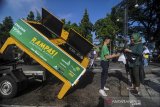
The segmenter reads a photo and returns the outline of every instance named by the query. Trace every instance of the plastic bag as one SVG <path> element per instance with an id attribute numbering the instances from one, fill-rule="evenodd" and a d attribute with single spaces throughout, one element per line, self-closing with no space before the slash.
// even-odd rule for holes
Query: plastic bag
<path id="1" fill-rule="evenodd" d="M 124 63 L 125 65 L 126 63 L 126 59 L 124 55 L 125 54 L 121 54 L 118 59 L 118 61 L 120 61 Z"/>

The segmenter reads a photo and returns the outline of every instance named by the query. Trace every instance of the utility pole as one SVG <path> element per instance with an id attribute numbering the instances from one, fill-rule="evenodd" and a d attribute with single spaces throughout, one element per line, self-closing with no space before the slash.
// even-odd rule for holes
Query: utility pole
<path id="1" fill-rule="evenodd" d="M 124 36 L 126 37 L 128 34 L 128 4 L 127 0 L 125 0 L 124 4 L 125 2 L 124 13 Z"/>

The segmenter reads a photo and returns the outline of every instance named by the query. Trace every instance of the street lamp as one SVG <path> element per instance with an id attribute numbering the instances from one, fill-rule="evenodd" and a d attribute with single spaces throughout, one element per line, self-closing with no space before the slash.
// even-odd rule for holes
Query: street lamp
<path id="1" fill-rule="evenodd" d="M 135 7 L 136 8 L 139 6 L 136 2 Z"/>
<path id="2" fill-rule="evenodd" d="M 127 0 L 126 0 L 124 14 L 124 36 L 128 35 L 128 9 Z"/>
<path id="3" fill-rule="evenodd" d="M 119 22 L 121 20 L 119 18 L 115 21 Z"/>
<path id="4" fill-rule="evenodd" d="M 128 0 L 124 0 L 127 1 L 125 3 L 124 16 L 124 36 L 126 37 L 128 34 L 128 3 L 127 5 L 128 1 L 127 3 Z M 133 6 L 136 8 L 140 7 L 139 6 L 137 2 L 137 0 L 136 0 L 136 4 Z"/>
<path id="5" fill-rule="evenodd" d="M 136 1 L 135 8 L 137 8 L 139 6 L 137 2 L 137 0 Z"/>

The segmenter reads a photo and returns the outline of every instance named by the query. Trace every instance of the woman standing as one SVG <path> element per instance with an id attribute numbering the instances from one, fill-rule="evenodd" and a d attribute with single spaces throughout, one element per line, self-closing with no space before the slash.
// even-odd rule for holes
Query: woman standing
<path id="1" fill-rule="evenodd" d="M 135 90 L 135 92 L 136 94 L 140 94 L 140 89 L 139 91 L 140 84 L 140 80 L 142 80 L 141 75 L 140 76 L 142 69 L 142 67 L 141 67 L 143 63 L 142 61 L 143 45 L 141 42 L 141 39 L 139 34 L 137 33 L 133 33 L 131 37 L 132 45 L 133 46 L 131 46 L 127 49 L 125 49 L 125 53 L 126 52 L 129 54 L 128 61 L 129 66 L 130 74 L 132 85 L 129 89 L 131 90 Z"/>
<path id="2" fill-rule="evenodd" d="M 107 95 L 104 90 L 106 90 L 106 91 L 110 89 L 106 87 L 105 86 L 108 75 L 109 61 L 109 59 L 111 59 L 119 56 L 121 54 L 117 53 L 119 54 L 112 54 L 111 56 L 108 48 L 108 44 L 110 43 L 111 39 L 108 37 L 106 37 L 103 42 L 103 46 L 102 46 L 100 54 L 101 62 L 102 71 L 101 74 L 101 90 L 100 88 L 99 93 L 103 96 L 107 96 Z"/>

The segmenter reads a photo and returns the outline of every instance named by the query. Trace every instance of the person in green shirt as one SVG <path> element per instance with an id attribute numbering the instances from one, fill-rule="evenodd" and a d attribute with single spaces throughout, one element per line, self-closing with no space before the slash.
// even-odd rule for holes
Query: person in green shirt
<path id="1" fill-rule="evenodd" d="M 101 65 L 102 69 L 101 76 L 101 87 L 99 91 L 99 93 L 103 96 L 107 96 L 106 92 L 105 93 L 105 89 L 106 91 L 109 90 L 109 88 L 105 87 L 106 82 L 108 75 L 109 61 L 109 59 L 111 59 L 119 56 L 121 54 L 117 53 L 119 54 L 112 54 L 111 56 L 108 48 L 107 45 L 110 43 L 111 39 L 110 37 L 106 37 L 105 39 L 104 37 L 103 44 L 103 45 L 100 52 Z"/>
<path id="2" fill-rule="evenodd" d="M 124 50 L 128 55 L 128 56 L 127 60 L 128 58 L 129 69 L 131 80 L 132 86 L 129 88 L 127 89 L 131 90 L 135 90 L 136 95 L 137 94 L 140 94 L 140 89 L 139 91 L 140 84 L 140 80 L 142 80 L 140 75 L 143 69 L 142 68 L 143 63 L 142 61 L 143 45 L 141 42 L 141 39 L 139 34 L 137 33 L 133 33 L 131 37 L 131 41 L 133 42 L 131 46 L 128 48 Z"/>

